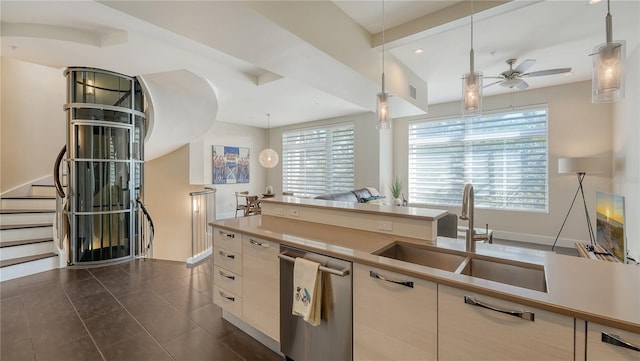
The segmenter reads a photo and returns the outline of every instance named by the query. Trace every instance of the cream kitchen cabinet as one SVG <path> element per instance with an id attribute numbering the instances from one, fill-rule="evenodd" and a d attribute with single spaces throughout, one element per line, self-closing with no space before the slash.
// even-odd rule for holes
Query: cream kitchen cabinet
<path id="1" fill-rule="evenodd" d="M 479 294 L 442 285 L 438 286 L 438 348 L 439 360 L 574 360 L 574 322 L 573 318 Z"/>
<path id="2" fill-rule="evenodd" d="M 372 267 L 354 263 L 353 280 L 353 318 L 354 360 L 435 360 L 437 356 L 437 287 L 435 283 Z"/>
<path id="3" fill-rule="evenodd" d="M 214 303 L 237 317 L 242 318 L 243 312 L 243 305 L 242 296 L 243 288 L 242 265 L 242 234 L 240 233 L 218 228 L 214 228 L 214 235 L 213 257 L 214 263 L 213 290 L 213 299 Z"/>
<path id="4" fill-rule="evenodd" d="M 587 331 L 586 360 L 591 361 L 628 360 L 632 360 L 636 361 L 640 360 L 640 334 L 634 333 L 613 328 L 594 323 L 587 322 Z"/>
<path id="5" fill-rule="evenodd" d="M 243 320 L 276 341 L 280 339 L 280 331 L 279 327 L 280 321 L 279 273 L 280 269 L 278 256 L 279 250 L 279 243 L 273 242 L 250 236 L 244 234 L 242 243 L 243 261 L 243 278 Z"/>

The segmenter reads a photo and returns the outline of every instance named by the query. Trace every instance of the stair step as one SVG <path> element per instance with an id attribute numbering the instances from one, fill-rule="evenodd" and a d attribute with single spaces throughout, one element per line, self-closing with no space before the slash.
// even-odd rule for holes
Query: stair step
<path id="1" fill-rule="evenodd" d="M 54 185 L 48 184 L 32 184 L 29 193 L 33 196 L 54 196 L 55 198 L 56 190 L 56 189 Z"/>
<path id="2" fill-rule="evenodd" d="M 56 197 L 46 196 L 13 196 L 11 197 L 2 197 L 0 200 L 0 209 L 49 209 L 54 210 L 56 206 Z"/>
<path id="3" fill-rule="evenodd" d="M 35 213 L 55 213 L 55 210 L 49 209 L 0 209 L 0 214 L 13 214 L 30 213 L 28 214 Z"/>
<path id="4" fill-rule="evenodd" d="M 18 224 L 0 225 L 0 230 L 9 230 L 22 229 L 37 228 L 48 227 L 52 227 L 52 223 L 38 223 L 34 224 Z"/>
<path id="5" fill-rule="evenodd" d="M 0 242 L 0 248 L 11 247 L 26 245 L 33 244 L 48 242 L 52 242 L 54 238 L 40 238 L 38 239 L 19 240 L 15 241 Z"/>
<path id="6" fill-rule="evenodd" d="M 16 258 L 0 261 L 0 282 L 1 282 L 38 273 L 60 268 L 60 259 L 56 253 L 50 252 L 37 254 L 32 256 Z"/>
<path id="7" fill-rule="evenodd" d="M 4 225 L 0 226 L 0 238 L 3 242 L 34 239 L 48 238 L 53 236 L 53 221 L 46 224 L 40 224 L 36 227 L 31 227 L 23 225 Z"/>
<path id="8" fill-rule="evenodd" d="M 2 268 L 25 263 L 39 260 L 53 257 L 57 257 L 57 253 L 50 252 L 48 253 L 40 254 L 23 257 L 5 260 L 0 261 L 0 268 Z"/>

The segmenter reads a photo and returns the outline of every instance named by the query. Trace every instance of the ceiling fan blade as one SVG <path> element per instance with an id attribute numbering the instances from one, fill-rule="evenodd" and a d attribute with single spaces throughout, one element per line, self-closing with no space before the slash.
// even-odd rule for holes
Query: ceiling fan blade
<path id="1" fill-rule="evenodd" d="M 518 73 L 523 73 L 531 67 L 536 63 L 536 60 L 531 59 L 527 59 L 520 64 L 514 69 L 513 70 Z"/>
<path id="2" fill-rule="evenodd" d="M 483 88 L 487 88 L 488 87 L 499 83 L 503 81 L 501 80 L 497 81 L 496 81 L 489 84 L 483 85 Z"/>
<path id="3" fill-rule="evenodd" d="M 519 84 L 514 87 L 521 90 L 526 89 L 529 87 L 529 86 L 527 82 L 521 80 L 521 84 L 520 82 Z"/>
<path id="4" fill-rule="evenodd" d="M 550 69 L 546 70 L 538 71 L 522 74 L 522 77 L 532 77 L 559 74 L 571 72 L 572 68 L 558 68 L 556 69 Z"/>

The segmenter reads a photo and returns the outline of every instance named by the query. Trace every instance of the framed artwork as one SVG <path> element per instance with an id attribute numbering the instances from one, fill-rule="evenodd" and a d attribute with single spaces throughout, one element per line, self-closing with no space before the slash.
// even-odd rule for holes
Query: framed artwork
<path id="1" fill-rule="evenodd" d="M 212 145 L 213 184 L 226 184 L 249 183 L 250 179 L 250 148 L 237 147 L 217 145 Z"/>

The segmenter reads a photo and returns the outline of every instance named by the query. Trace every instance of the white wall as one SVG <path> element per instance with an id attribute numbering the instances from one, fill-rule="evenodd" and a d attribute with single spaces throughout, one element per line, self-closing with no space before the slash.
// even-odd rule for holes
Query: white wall
<path id="1" fill-rule="evenodd" d="M 627 49 L 626 72 L 626 95 L 624 100 L 614 103 L 613 113 L 614 117 L 614 141 L 613 145 L 614 163 L 613 192 L 625 196 L 626 220 L 626 231 L 629 254 L 635 259 L 640 261 L 640 107 L 639 103 L 640 95 L 640 53 L 639 26 L 637 22 L 635 29 L 628 29 L 626 33 L 618 35 L 620 39 L 626 39 L 628 45 L 633 45 Z"/>
<path id="2" fill-rule="evenodd" d="M 66 102 L 66 83 L 62 70 L 2 57 L 1 62 L 1 92 L 0 131 L 1 135 L 0 154 L 1 158 L 0 177 L 0 194 L 40 178 L 51 176 L 56 156 L 66 143 L 66 117 L 62 107 Z"/>
<path id="3" fill-rule="evenodd" d="M 557 174 L 557 159 L 561 157 L 579 157 L 598 156 L 610 160 L 612 141 L 612 106 L 608 104 L 591 104 L 591 81 L 519 92 L 514 95 L 515 106 L 521 106 L 539 104 L 548 105 L 549 135 L 549 213 L 492 210 L 476 208 L 476 227 L 481 227 L 488 223 L 490 228 L 497 230 L 497 237 L 523 241 L 552 244 L 565 216 L 577 187 L 576 175 Z M 397 174 L 403 174 L 406 181 L 408 170 L 407 123 L 416 117 L 395 120 L 394 164 Z M 560 237 L 562 245 L 572 247 L 575 240 L 589 240 L 584 210 L 576 203 Z M 588 175 L 584 182 L 585 192 L 591 218 L 595 221 L 595 190 L 611 191 L 611 182 L 610 175 Z M 433 118 L 459 115 L 460 109 L 459 101 L 431 106 L 428 117 Z M 512 98 L 511 94 L 483 98 L 484 111 L 510 107 Z M 460 207 L 436 207 L 460 214 Z"/>
<path id="4" fill-rule="evenodd" d="M 278 166 L 272 170 L 263 169 L 258 160 L 259 153 L 267 146 L 266 129 L 246 126 L 220 121 L 216 121 L 209 131 L 200 139 L 190 144 L 191 169 L 202 169 L 203 184 L 198 179 L 195 183 L 192 173 L 191 183 L 213 186 L 217 189 L 216 194 L 216 219 L 234 218 L 236 202 L 234 192 L 239 191 L 248 191 L 252 194 L 258 195 L 264 193 L 267 185 L 267 172 L 272 172 L 276 169 L 282 169 Z M 234 146 L 250 148 L 250 182 L 246 184 L 224 184 L 212 185 L 212 145 Z M 271 147 L 275 146 L 272 141 Z"/>

